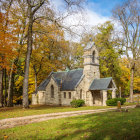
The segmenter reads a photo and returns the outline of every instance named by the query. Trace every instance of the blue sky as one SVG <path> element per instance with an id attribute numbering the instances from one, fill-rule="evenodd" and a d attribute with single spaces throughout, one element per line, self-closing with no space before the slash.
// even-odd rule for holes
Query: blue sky
<path id="1" fill-rule="evenodd" d="M 112 10 L 115 6 L 124 2 L 124 0 L 87 0 L 88 6 L 88 7 L 90 10 L 95 12 L 103 16 L 107 17 L 111 16 L 112 13 L 111 12 Z"/>

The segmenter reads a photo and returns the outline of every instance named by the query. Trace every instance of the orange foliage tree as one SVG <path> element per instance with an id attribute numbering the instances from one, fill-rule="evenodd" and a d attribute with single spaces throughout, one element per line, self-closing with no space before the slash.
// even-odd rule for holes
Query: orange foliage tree
<path id="1" fill-rule="evenodd" d="M 4 105 L 3 104 L 3 73 L 5 68 L 8 71 L 10 71 L 12 65 L 12 61 L 16 54 L 16 53 L 15 49 L 17 45 L 16 42 L 17 38 L 15 36 L 15 29 L 11 26 L 15 23 L 14 22 L 9 20 L 7 14 L 5 13 L 0 13 L 0 104 L 1 102 L 0 106 Z M 6 92 L 6 89 L 5 90 Z"/>

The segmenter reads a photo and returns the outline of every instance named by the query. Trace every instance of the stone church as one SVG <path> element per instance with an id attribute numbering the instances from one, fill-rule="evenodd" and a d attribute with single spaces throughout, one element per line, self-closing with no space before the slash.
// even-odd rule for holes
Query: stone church
<path id="1" fill-rule="evenodd" d="M 84 100 L 86 105 L 89 106 L 106 106 L 106 101 L 108 97 L 108 92 L 110 89 L 112 94 L 112 98 L 116 98 L 116 86 L 112 78 L 113 77 L 101 78 L 100 79 L 99 62 L 98 51 L 93 42 L 89 42 L 85 48 L 84 49 L 84 66 L 83 70 L 82 68 L 66 71 L 58 72 L 51 72 L 49 76 L 40 84 L 37 90 L 37 93 L 32 94 L 32 104 L 37 104 L 56 105 L 69 106 L 71 101 L 75 99 L 82 99 Z"/>

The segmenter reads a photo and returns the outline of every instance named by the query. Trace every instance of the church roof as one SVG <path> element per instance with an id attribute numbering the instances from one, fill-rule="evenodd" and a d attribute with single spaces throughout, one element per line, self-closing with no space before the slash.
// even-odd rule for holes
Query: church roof
<path id="1" fill-rule="evenodd" d="M 112 77 L 110 77 L 106 78 L 94 79 L 89 89 L 90 90 L 108 90 L 109 88 L 109 86 L 112 80 Z"/>
<path id="2" fill-rule="evenodd" d="M 55 82 L 56 82 L 58 86 L 61 86 L 61 91 L 74 91 L 77 86 L 81 80 L 82 78 L 83 80 L 83 69 L 76 69 L 74 70 L 65 71 L 59 72 L 52 72 L 39 86 L 37 90 L 38 91 L 45 91 L 46 87 L 48 84 L 51 78 L 53 78 Z M 112 81 L 112 77 L 110 77 L 106 78 L 94 79 L 89 88 L 89 90 L 106 90 L 110 89 L 110 85 Z"/>
<path id="3" fill-rule="evenodd" d="M 44 91 L 50 80 L 50 76 L 47 77 L 49 78 L 47 78 L 42 82 L 40 82 L 42 83 L 38 86 L 37 91 Z"/>
<path id="4" fill-rule="evenodd" d="M 52 72 L 48 78 L 43 81 L 39 86 L 37 90 L 40 91 L 45 90 L 45 89 L 49 82 L 52 76 L 53 80 L 54 79 L 58 86 L 61 86 L 61 91 L 70 91 L 75 90 L 75 88 L 81 78 L 83 74 L 83 69 L 77 69 L 73 70 L 58 72 Z M 62 86 L 61 84 L 62 81 Z"/>

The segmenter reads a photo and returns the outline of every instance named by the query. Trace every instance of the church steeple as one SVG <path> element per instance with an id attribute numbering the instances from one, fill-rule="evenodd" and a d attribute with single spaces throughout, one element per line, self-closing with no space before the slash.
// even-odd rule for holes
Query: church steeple
<path id="1" fill-rule="evenodd" d="M 90 40 L 86 47 L 84 49 L 84 57 L 83 55 L 84 59 L 84 74 L 87 82 L 86 83 L 90 86 L 91 83 L 96 77 L 97 79 L 100 78 L 99 65 L 99 58 L 98 60 L 99 56 L 98 51 L 93 41 Z"/>
<path id="2" fill-rule="evenodd" d="M 87 65 L 94 65 L 99 66 L 99 58 L 98 60 L 99 57 L 97 48 L 95 46 L 94 42 L 90 41 L 84 49 L 84 66 Z"/>

